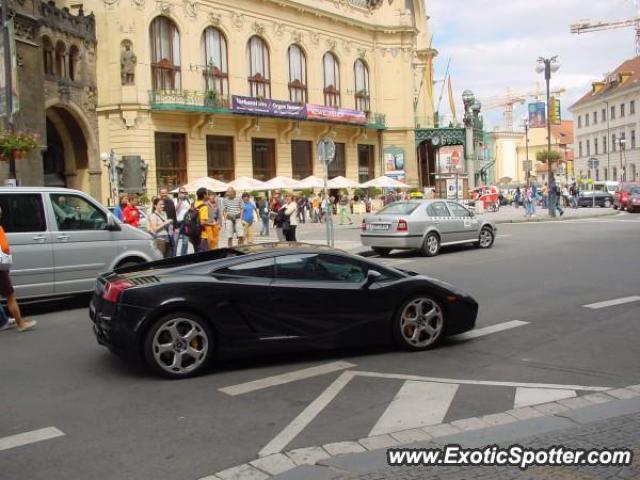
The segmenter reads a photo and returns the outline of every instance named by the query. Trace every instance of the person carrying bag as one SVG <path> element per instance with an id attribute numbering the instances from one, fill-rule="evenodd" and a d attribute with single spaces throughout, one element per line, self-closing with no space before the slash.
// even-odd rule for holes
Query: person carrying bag
<path id="1" fill-rule="evenodd" d="M 174 249 L 172 244 L 173 236 L 173 220 L 167 218 L 166 214 L 164 212 L 164 203 L 161 198 L 156 198 L 153 202 L 154 210 L 150 218 L 150 226 L 149 230 L 154 237 L 158 249 L 162 253 L 164 258 L 170 257 Z"/>

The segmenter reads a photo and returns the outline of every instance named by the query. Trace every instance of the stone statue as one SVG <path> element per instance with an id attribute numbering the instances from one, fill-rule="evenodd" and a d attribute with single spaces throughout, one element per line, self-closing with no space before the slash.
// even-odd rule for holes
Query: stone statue
<path id="1" fill-rule="evenodd" d="M 124 44 L 124 49 L 121 54 L 121 75 L 122 85 L 133 85 L 135 82 L 135 69 L 137 62 L 137 57 L 131 49 L 132 45 L 128 42 Z"/>

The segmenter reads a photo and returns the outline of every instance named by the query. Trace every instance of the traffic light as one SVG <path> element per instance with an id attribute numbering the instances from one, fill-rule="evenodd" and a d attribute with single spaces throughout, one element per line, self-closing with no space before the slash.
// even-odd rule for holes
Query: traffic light
<path id="1" fill-rule="evenodd" d="M 554 125 L 561 125 L 561 106 L 560 99 L 554 98 L 556 97 L 551 97 L 550 99 L 548 111 L 549 111 L 549 115 L 550 123 Z"/>

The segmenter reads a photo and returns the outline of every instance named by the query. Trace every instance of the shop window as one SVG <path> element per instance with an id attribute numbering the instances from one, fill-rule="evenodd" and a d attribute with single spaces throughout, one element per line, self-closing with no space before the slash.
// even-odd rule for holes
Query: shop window
<path id="1" fill-rule="evenodd" d="M 363 183 L 373 179 L 375 174 L 374 151 L 374 145 L 358 145 L 358 179 L 359 183 Z"/>
<path id="2" fill-rule="evenodd" d="M 247 45 L 247 54 L 249 66 L 249 76 L 248 80 L 250 89 L 250 96 L 260 98 L 271 98 L 270 83 L 270 59 L 268 46 L 263 39 L 257 36 L 253 36 L 249 41 Z"/>
<path id="3" fill-rule="evenodd" d="M 307 102 L 307 91 L 306 68 L 306 57 L 303 51 L 299 46 L 294 44 L 289 47 L 288 51 L 289 73 L 289 86 L 290 100 L 293 102 L 303 104 Z"/>
<path id="4" fill-rule="evenodd" d="M 228 59 L 227 42 L 225 36 L 218 29 L 211 27 L 207 27 L 203 33 L 201 43 L 202 57 L 205 68 L 203 72 L 205 83 L 205 90 L 208 92 L 214 92 L 226 98 L 229 94 L 228 77 Z"/>
<path id="5" fill-rule="evenodd" d="M 180 36 L 177 28 L 174 22 L 168 18 L 163 16 L 158 16 L 152 22 L 150 26 L 151 62 L 152 86 L 153 90 L 181 90 Z"/>
<path id="6" fill-rule="evenodd" d="M 252 142 L 253 178 L 263 181 L 268 181 L 276 176 L 275 145 L 275 141 L 272 139 L 264 139 L 254 138 Z"/>
<path id="7" fill-rule="evenodd" d="M 340 78 L 339 65 L 337 59 L 333 53 L 327 51 L 323 58 L 324 82 L 324 102 L 326 106 L 336 107 L 340 107 L 341 103 L 340 96 Z"/>
<path id="8" fill-rule="evenodd" d="M 155 137 L 156 172 L 158 188 L 166 187 L 171 190 L 187 183 L 186 141 L 186 136 L 183 134 L 156 132 Z"/>
<path id="9" fill-rule="evenodd" d="M 206 137 L 207 159 L 207 171 L 208 176 L 227 183 L 235 179 L 234 154 L 233 137 L 219 136 L 213 136 L 209 135 Z"/>
<path id="10" fill-rule="evenodd" d="M 369 77 L 369 73 L 367 65 L 360 59 L 357 59 L 354 65 L 355 87 L 355 108 L 360 111 L 369 112 L 370 108 Z"/>
<path id="11" fill-rule="evenodd" d="M 345 143 L 335 143 L 335 157 L 333 161 L 329 165 L 329 169 L 328 174 L 329 178 L 333 178 L 339 176 L 346 177 L 346 166 Z"/>
<path id="12" fill-rule="evenodd" d="M 309 141 L 298 141 L 294 140 L 291 142 L 292 158 L 292 175 L 294 179 L 299 180 L 303 179 L 313 174 L 312 147 L 312 143 Z"/>

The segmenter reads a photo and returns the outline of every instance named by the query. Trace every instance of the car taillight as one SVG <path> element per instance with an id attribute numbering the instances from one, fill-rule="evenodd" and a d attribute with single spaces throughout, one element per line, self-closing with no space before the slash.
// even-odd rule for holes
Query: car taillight
<path id="1" fill-rule="evenodd" d="M 102 296 L 103 300 L 114 303 L 117 303 L 122 292 L 127 289 L 135 286 L 133 283 L 127 280 L 115 280 L 117 281 L 107 283 Z"/>
<path id="2" fill-rule="evenodd" d="M 400 219 L 399 221 L 398 219 L 397 231 L 401 232 L 405 232 L 408 231 L 408 225 L 406 220 Z"/>
<path id="3" fill-rule="evenodd" d="M 365 220 L 362 220 L 361 227 L 361 231 L 366 231 L 366 224 Z"/>

